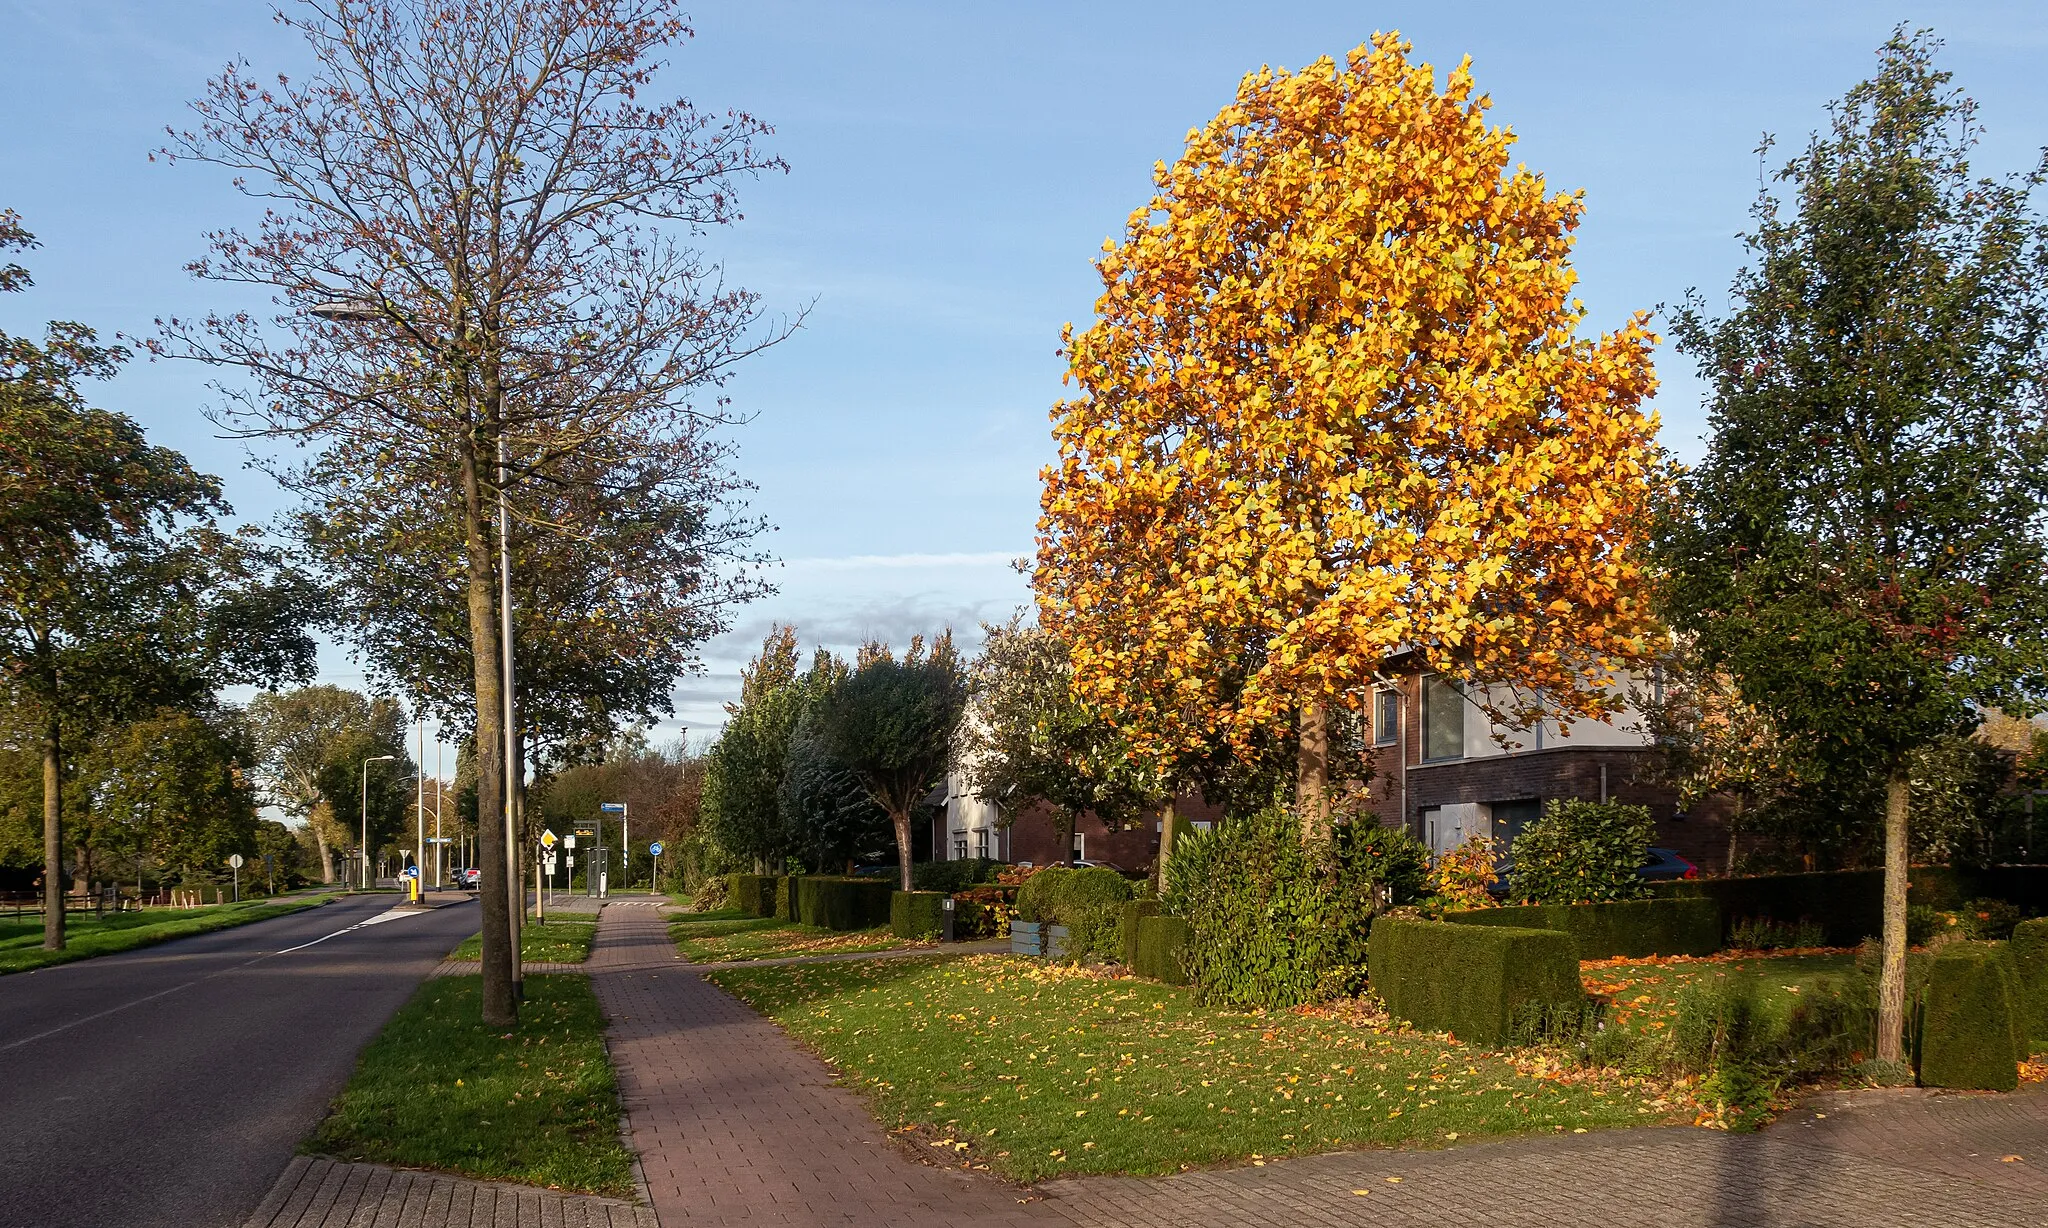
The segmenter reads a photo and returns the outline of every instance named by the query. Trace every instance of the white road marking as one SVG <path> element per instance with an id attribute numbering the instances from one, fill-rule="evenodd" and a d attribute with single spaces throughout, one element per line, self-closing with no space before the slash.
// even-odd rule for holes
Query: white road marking
<path id="1" fill-rule="evenodd" d="M 324 942 L 336 937 L 370 926 L 409 916 L 427 915 L 425 910 L 393 909 L 372 917 L 311 941 L 275 952 L 279 955 L 293 953 Z"/>

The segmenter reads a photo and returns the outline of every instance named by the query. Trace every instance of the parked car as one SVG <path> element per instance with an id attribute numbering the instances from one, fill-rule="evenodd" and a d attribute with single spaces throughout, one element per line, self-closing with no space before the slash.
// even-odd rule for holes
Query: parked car
<path id="1" fill-rule="evenodd" d="M 481 870 L 476 868 L 466 868 L 457 871 L 455 875 L 455 885 L 464 890 L 479 888 L 481 877 Z"/>
<path id="2" fill-rule="evenodd" d="M 1078 859 L 1067 863 L 1070 867 L 1078 869 L 1089 868 L 1101 868 L 1116 871 L 1122 874 L 1123 868 L 1107 861 L 1091 859 Z"/>
<path id="3" fill-rule="evenodd" d="M 1648 881 L 1666 881 L 1680 879 L 1695 879 L 1699 877 L 1698 867 L 1669 848 L 1652 847 L 1647 850 L 1648 860 L 1635 871 L 1638 877 Z"/>

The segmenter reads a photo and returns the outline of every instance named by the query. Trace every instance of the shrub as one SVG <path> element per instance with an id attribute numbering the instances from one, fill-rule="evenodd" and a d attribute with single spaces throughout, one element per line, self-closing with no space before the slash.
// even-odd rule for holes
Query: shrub
<path id="1" fill-rule="evenodd" d="M 1562 904 L 1618 900 L 1643 895 L 1643 886 L 1635 871 L 1644 863 L 1655 830 L 1646 807 L 1621 803 L 1555 799 L 1546 803 L 1542 816 L 1523 830 L 1512 844 L 1511 894 L 1519 903 Z"/>
<path id="2" fill-rule="evenodd" d="M 729 906 L 757 917 L 772 917 L 776 915 L 776 876 L 741 873 L 727 875 Z"/>
<path id="3" fill-rule="evenodd" d="M 1499 1044 L 1510 1039 L 1517 1012 L 1575 1010 L 1584 1002 L 1576 951 L 1570 937 L 1563 932 L 1488 925 L 1462 925 L 1387 917 L 1374 924 L 1369 945 L 1371 984 L 1392 1015 L 1427 1030 L 1448 1031 L 1472 1043 Z"/>
<path id="4" fill-rule="evenodd" d="M 1006 863 L 990 858 L 965 859 L 914 863 L 912 867 L 912 890 L 957 893 L 974 886 L 996 882 L 1000 873 L 1007 868 Z"/>
<path id="5" fill-rule="evenodd" d="M 1115 871 L 1102 868 L 1075 869 L 1056 865 L 1030 877 L 1020 888 L 1017 899 L 1018 918 L 1049 925 L 1062 925 L 1069 931 L 1061 950 L 1047 953 L 1076 963 L 1092 956 L 1112 960 L 1120 953 L 1119 935 L 1122 905 L 1131 898 L 1131 883 Z"/>
<path id="6" fill-rule="evenodd" d="M 1784 923 L 1765 918 L 1744 918 L 1730 925 L 1728 932 L 1728 946 L 1740 950 L 1779 950 L 1816 948 L 1825 945 L 1825 928 L 1815 921 L 1804 920 L 1794 923 Z"/>
<path id="7" fill-rule="evenodd" d="M 922 891 L 907 892 L 895 891 L 890 897 L 890 927 L 895 936 L 916 941 L 936 940 L 944 931 L 945 902 L 950 898 L 947 893 Z"/>
<path id="8" fill-rule="evenodd" d="M 1160 903 L 1155 897 L 1141 897 L 1123 904 L 1120 926 L 1120 941 L 1123 965 L 1134 970 L 1138 963 L 1139 922 L 1142 917 L 1159 915 Z"/>
<path id="9" fill-rule="evenodd" d="M 1475 835 L 1457 848 L 1445 851 L 1429 869 L 1427 886 L 1429 897 L 1427 907 L 1436 912 L 1490 908 L 1496 904 L 1490 890 L 1498 876 L 1496 851 L 1491 837 Z"/>
<path id="10" fill-rule="evenodd" d="M 1190 938 L 1190 927 L 1180 918 L 1156 914 L 1138 916 L 1135 926 L 1136 935 L 1132 968 L 1138 975 L 1176 985 L 1185 985 L 1190 982 L 1185 967 L 1184 953 Z"/>
<path id="11" fill-rule="evenodd" d="M 730 885 L 728 877 L 723 875 L 706 876 L 691 897 L 689 909 L 695 912 L 707 912 L 720 910 L 727 907 L 730 896 Z"/>
<path id="12" fill-rule="evenodd" d="M 889 924 L 893 883 L 886 879 L 807 875 L 799 879 L 798 918 L 803 924 L 843 931 L 864 929 Z"/>
<path id="13" fill-rule="evenodd" d="M 1760 984 L 1746 977 L 1699 978 L 1680 990 L 1672 1028 L 1673 1058 L 1687 1072 L 1708 1074 L 1733 1064 L 1780 1078 L 1793 1078 L 1846 1069 L 1875 1045 L 1875 984 L 1868 975 L 1850 975 L 1811 982 L 1788 1012 L 1778 1017 L 1760 1007 Z"/>
<path id="14" fill-rule="evenodd" d="M 2015 927 L 2009 946 L 2015 969 L 2015 1008 L 2020 1021 L 2020 1032 L 2030 1051 L 2048 1050 L 2048 918 L 2023 921 Z"/>
<path id="15" fill-rule="evenodd" d="M 1299 823 L 1289 811 L 1277 805 L 1252 814 L 1225 820 L 1209 833 L 1184 835 L 1168 863 L 1164 911 L 1187 921 L 1190 931 L 1186 968 L 1202 1000 L 1244 1007 L 1288 1007 L 1359 989 L 1363 985 L 1366 942 L 1374 916 L 1389 906 L 1411 904 L 1423 889 L 1427 856 L 1419 843 L 1404 833 L 1372 824 L 1339 824 L 1327 848 L 1315 851 L 1301 843 Z"/>
<path id="16" fill-rule="evenodd" d="M 1821 927 L 1824 946 L 1851 947 L 1881 931 L 1881 871 L 1854 871 L 1761 876 L 1746 878 L 1681 880 L 1652 884 L 1648 890 L 1652 898 L 1711 898 L 1720 905 L 1724 921 L 1730 925 L 1739 919 L 1795 925 L 1806 922 Z"/>
<path id="17" fill-rule="evenodd" d="M 1720 948 L 1721 922 L 1719 908 L 1709 899 L 1635 900 L 1595 904 L 1522 906 L 1446 913 L 1443 920 L 1461 924 L 1497 925 L 1561 931 L 1572 935 L 1580 959 L 1669 955 L 1707 955 Z"/>
<path id="18" fill-rule="evenodd" d="M 2024 1055 L 2015 1009 L 2011 958 L 2005 950 L 1983 944 L 1955 943 L 1945 947 L 1934 960 L 1922 998 L 1920 1081 L 1926 1086 L 2007 1091 L 2016 1089 L 2018 1063 Z"/>
<path id="19" fill-rule="evenodd" d="M 2025 915 L 2018 906 L 2001 899 L 1991 898 L 1978 898 L 1966 902 L 1958 911 L 1960 923 L 1969 937 L 1976 940 L 2008 941 Z"/>
<path id="20" fill-rule="evenodd" d="M 797 905 L 801 876 L 782 876 L 776 879 L 774 915 L 778 918 L 793 921 L 798 919 Z"/>
<path id="21" fill-rule="evenodd" d="M 977 886 L 955 894 L 955 937 L 961 940 L 1007 937 L 1009 924 L 1016 911 L 1015 904 L 1018 888 L 998 884 Z"/>

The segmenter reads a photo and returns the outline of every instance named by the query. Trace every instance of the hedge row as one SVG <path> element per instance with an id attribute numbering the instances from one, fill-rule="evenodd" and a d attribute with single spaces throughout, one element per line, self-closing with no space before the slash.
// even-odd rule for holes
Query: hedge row
<path id="1" fill-rule="evenodd" d="M 1572 937 L 1560 931 L 1489 925 L 1465 925 L 1382 917 L 1373 922 L 1368 945 L 1368 969 L 1371 985 L 1394 1017 L 1430 1031 L 1448 1031 L 1469 1042 L 1496 1045 L 1508 1041 L 1516 1015 L 1533 1006 L 1547 1011 L 1573 1008 L 1585 1001 Z"/>
<path id="2" fill-rule="evenodd" d="M 1187 985 L 1189 981 L 1182 955 L 1190 936 L 1189 925 L 1181 918 L 1154 913 L 1140 913 L 1133 919 L 1127 911 L 1126 917 L 1135 920 L 1133 937 L 1128 945 L 1132 953 L 1131 967 L 1138 975 L 1176 985 Z"/>
<path id="3" fill-rule="evenodd" d="M 805 875 L 797 880 L 797 920 L 807 925 L 843 931 L 860 930 L 891 924 L 891 897 L 895 893 L 894 882 L 888 879 Z"/>
<path id="4" fill-rule="evenodd" d="M 759 917 L 771 917 L 776 915 L 776 894 L 778 880 L 777 876 L 739 873 L 727 874 L 728 896 L 728 907 Z"/>
<path id="5" fill-rule="evenodd" d="M 797 905 L 801 876 L 783 876 L 776 879 L 776 884 L 773 915 L 779 919 L 795 921 L 798 915 Z"/>
<path id="6" fill-rule="evenodd" d="M 1652 884 L 1649 891 L 1654 898 L 1708 898 L 1721 905 L 1724 943 L 1729 929 L 1743 920 L 1768 920 L 1790 925 L 1805 921 L 1820 924 L 1827 946 L 1853 946 L 1882 931 L 1882 869 L 1738 878 L 1681 880 Z M 1983 898 L 2002 899 L 2026 911 L 2048 912 L 2048 866 L 1999 866 L 1973 870 L 1923 866 L 1910 871 L 1909 903 L 1950 910 L 1969 900 Z"/>
<path id="7" fill-rule="evenodd" d="M 1120 927 L 1121 961 L 1125 967 L 1135 970 L 1138 966 L 1139 925 L 1142 918 L 1160 915 L 1160 902 L 1155 896 L 1127 901 L 1122 907 Z"/>
<path id="8" fill-rule="evenodd" d="M 2029 1050 L 2048 1051 L 2048 918 L 2039 918 L 2019 923 L 2008 946 L 2013 959 L 2018 980 L 2016 1005 L 2023 1039 L 2029 1041 Z"/>
<path id="9" fill-rule="evenodd" d="M 950 898 L 948 893 L 941 891 L 894 891 L 890 898 L 890 927 L 895 936 L 916 941 L 926 941 L 938 938 L 944 931 L 945 902 Z"/>
<path id="10" fill-rule="evenodd" d="M 1450 912 L 1443 919 L 1452 923 L 1561 931 L 1572 936 L 1580 960 L 1659 955 L 1707 955 L 1721 949 L 1723 933 L 1720 907 L 1711 898 L 1634 900 L 1592 904 L 1521 906 Z"/>
<path id="11" fill-rule="evenodd" d="M 1956 943 L 1943 948 L 1933 962 L 1922 1001 L 1919 1077 L 1923 1086 L 2008 1091 L 2016 1089 L 2018 1064 L 2028 1048 L 2015 1007 L 2016 989 L 2012 955 L 2007 950 L 1990 944 Z"/>

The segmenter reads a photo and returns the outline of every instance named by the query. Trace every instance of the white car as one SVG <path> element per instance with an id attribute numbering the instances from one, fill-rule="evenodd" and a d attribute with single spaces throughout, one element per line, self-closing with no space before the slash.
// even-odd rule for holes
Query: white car
<path id="1" fill-rule="evenodd" d="M 457 872 L 455 885 L 462 889 L 475 889 L 480 886 L 481 874 L 480 868 L 466 868 Z"/>

